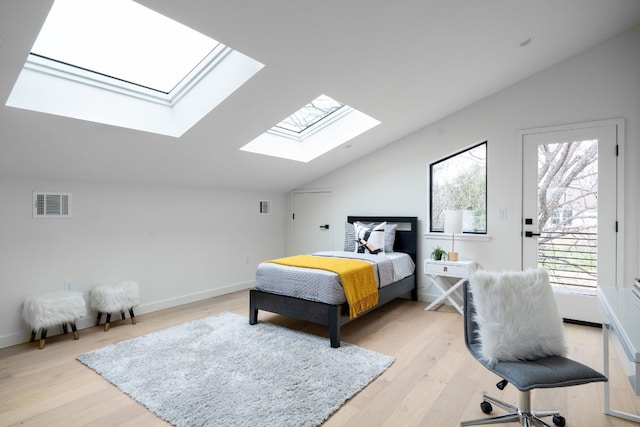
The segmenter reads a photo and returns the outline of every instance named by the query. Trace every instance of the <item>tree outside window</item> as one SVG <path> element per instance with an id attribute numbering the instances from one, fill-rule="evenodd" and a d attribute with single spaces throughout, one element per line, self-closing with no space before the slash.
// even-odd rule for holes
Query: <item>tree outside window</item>
<path id="1" fill-rule="evenodd" d="M 430 232 L 444 232 L 444 211 L 449 210 L 463 210 L 463 233 L 487 234 L 487 143 L 486 141 L 430 164 Z"/>
<path id="2" fill-rule="evenodd" d="M 538 229 L 541 235 L 538 239 L 538 265 L 549 270 L 551 284 L 596 288 L 597 282 L 598 202 L 598 140 L 585 140 L 545 144 L 538 146 Z"/>

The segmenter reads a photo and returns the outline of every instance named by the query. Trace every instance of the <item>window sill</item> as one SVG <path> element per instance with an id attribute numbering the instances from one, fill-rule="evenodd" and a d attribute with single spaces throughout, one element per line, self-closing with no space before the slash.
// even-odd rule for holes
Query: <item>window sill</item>
<path id="1" fill-rule="evenodd" d="M 469 241 L 484 242 L 488 242 L 492 240 L 492 236 L 485 234 L 455 234 L 455 241 Z M 437 232 L 428 232 L 423 234 L 425 239 L 440 240 L 451 240 L 451 235 L 449 234 Z"/>
<path id="2" fill-rule="evenodd" d="M 556 293 L 565 294 L 577 295 L 592 296 L 596 296 L 596 288 L 580 287 L 573 286 L 567 285 L 560 285 L 552 284 L 553 291 Z"/>

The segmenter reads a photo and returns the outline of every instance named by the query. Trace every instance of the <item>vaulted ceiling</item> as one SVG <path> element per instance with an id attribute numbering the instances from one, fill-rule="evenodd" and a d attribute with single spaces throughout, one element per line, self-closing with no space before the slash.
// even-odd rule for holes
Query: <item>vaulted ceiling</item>
<path id="1" fill-rule="evenodd" d="M 53 1 L 49 0 L 1 0 L 0 13 L 0 176 L 31 177 L 56 180 L 91 180 L 113 182 L 208 186 L 252 190 L 289 191 L 343 166 L 468 105 L 536 73 L 640 23 L 640 0 L 540 0 L 527 2 L 510 0 L 424 0 L 402 1 L 363 0 L 310 2 L 289 0 L 254 1 L 168 0 L 138 0 L 144 5 L 224 43 L 264 64 L 264 68 L 179 139 L 170 137 L 40 113 L 4 106 Z M 381 121 L 380 125 L 307 164 L 240 151 L 238 149 L 322 93 L 331 96 Z M 531 37 L 532 42 L 522 48 L 519 44 Z"/>

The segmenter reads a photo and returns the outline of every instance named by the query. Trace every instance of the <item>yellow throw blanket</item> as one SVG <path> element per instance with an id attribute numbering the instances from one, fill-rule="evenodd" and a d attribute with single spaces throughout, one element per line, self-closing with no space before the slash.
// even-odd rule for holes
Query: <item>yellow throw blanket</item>
<path id="1" fill-rule="evenodd" d="M 350 310 L 350 318 L 355 318 L 359 314 L 377 305 L 378 301 L 378 294 L 377 285 L 374 274 L 374 269 L 372 264 L 368 262 L 359 260 L 318 256 L 304 255 L 298 255 L 267 261 L 267 262 L 297 267 L 321 269 L 333 272 L 339 275 Z"/>

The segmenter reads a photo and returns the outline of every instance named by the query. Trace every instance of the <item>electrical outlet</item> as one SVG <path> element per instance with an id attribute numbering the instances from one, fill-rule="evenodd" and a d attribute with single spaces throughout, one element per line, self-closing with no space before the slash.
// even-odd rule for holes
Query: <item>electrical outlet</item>
<path id="1" fill-rule="evenodd" d="M 64 283 L 64 290 L 72 290 L 73 288 L 73 284 L 72 280 L 65 280 Z"/>

